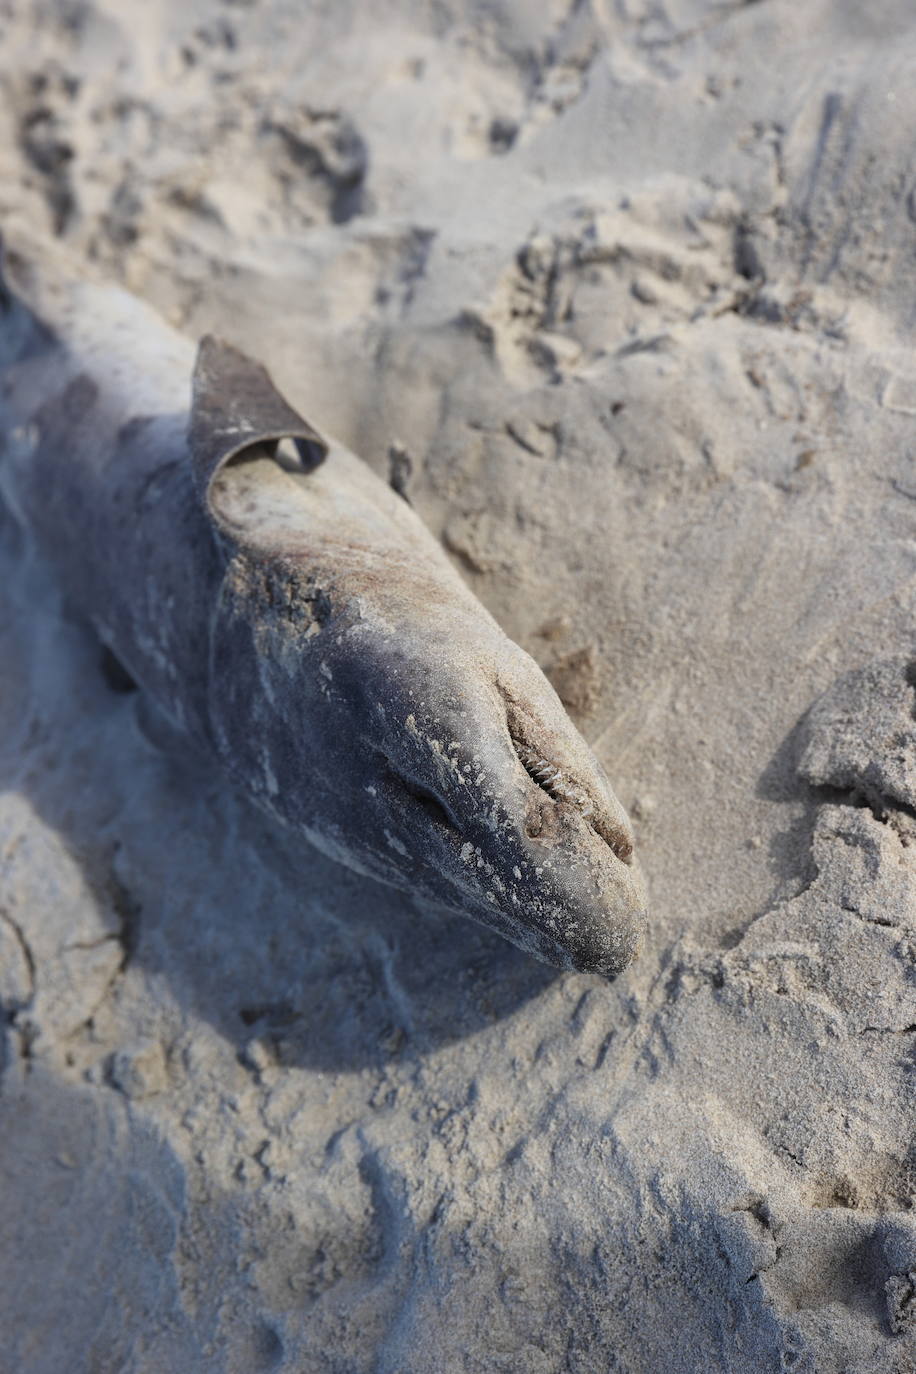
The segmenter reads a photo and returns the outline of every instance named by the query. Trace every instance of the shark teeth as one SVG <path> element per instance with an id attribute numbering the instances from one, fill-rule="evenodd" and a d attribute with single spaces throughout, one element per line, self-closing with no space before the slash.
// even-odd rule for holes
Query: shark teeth
<path id="1" fill-rule="evenodd" d="M 563 801 L 576 807 L 585 819 L 592 816 L 595 809 L 593 801 L 585 792 L 573 782 L 553 763 L 541 757 L 518 741 L 513 741 L 520 761 L 532 780 L 556 801 Z"/>
<path id="2" fill-rule="evenodd" d="M 556 765 L 512 735 L 512 742 L 518 758 L 530 777 L 552 800 L 574 806 L 595 832 L 624 864 L 632 863 L 632 845 L 627 836 L 614 827 L 607 824 L 591 796 Z"/>

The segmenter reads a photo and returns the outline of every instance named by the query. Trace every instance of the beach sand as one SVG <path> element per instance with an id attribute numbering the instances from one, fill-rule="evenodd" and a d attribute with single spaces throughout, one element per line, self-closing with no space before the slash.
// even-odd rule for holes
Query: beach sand
<path id="1" fill-rule="evenodd" d="M 100 670 L 99 646 L 8 516 L 0 524 L 0 999 L 5 1014 L 0 1107 L 0 1368 L 15 1374 L 495 1374 L 770 1374 L 912 1374 L 916 1367 L 916 680 L 916 357 L 916 18 L 907 0 L 738 0 L 467 0 L 295 3 L 291 0 L 1 0 L 0 224 L 59 238 L 96 273 L 124 283 L 194 339 L 213 329 L 264 362 L 301 413 L 399 481 L 480 599 L 546 670 L 631 813 L 651 893 L 650 936 L 639 962 L 615 983 L 543 968 L 481 928 L 376 886 L 283 837 Z"/>

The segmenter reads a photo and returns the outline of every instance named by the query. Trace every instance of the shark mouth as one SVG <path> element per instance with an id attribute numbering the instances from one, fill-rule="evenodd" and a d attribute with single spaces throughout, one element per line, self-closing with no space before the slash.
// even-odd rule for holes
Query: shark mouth
<path id="1" fill-rule="evenodd" d="M 537 748 L 531 736 L 543 732 L 530 728 L 533 724 L 514 701 L 503 691 L 503 696 L 507 706 L 507 725 L 514 750 L 523 768 L 534 783 L 555 802 L 563 803 L 576 809 L 598 837 L 604 841 L 621 862 L 628 864 L 632 862 L 633 847 L 629 836 L 605 814 L 599 800 L 547 756 L 545 750 Z"/>

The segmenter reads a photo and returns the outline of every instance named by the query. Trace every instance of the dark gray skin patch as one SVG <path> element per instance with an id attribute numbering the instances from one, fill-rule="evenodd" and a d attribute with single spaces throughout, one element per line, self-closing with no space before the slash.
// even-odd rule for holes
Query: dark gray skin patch
<path id="1" fill-rule="evenodd" d="M 615 976 L 634 955 L 644 923 L 644 897 L 628 822 L 601 769 L 534 661 L 503 635 L 406 502 L 341 446 L 329 443 L 280 396 L 265 369 L 226 343 L 207 337 L 193 366 L 185 343 L 133 298 L 99 288 L 91 303 L 92 367 L 86 364 L 86 288 L 73 307 L 66 284 L 48 297 L 57 312 L 33 359 L 17 368 L 0 407 L 0 425 L 32 435 L 34 448 L 8 469 L 19 511 L 125 671 L 172 721 L 206 749 L 263 809 L 346 865 L 471 916 L 548 963 Z M 174 409 L 194 373 L 190 415 Z M 100 366 L 107 347 L 118 366 Z"/>
<path id="2" fill-rule="evenodd" d="M 60 396 L 53 403 L 58 409 L 60 419 L 66 422 L 75 423 L 82 419 L 94 404 L 98 395 L 98 386 L 87 374 L 80 374 L 71 382 Z"/>
<path id="3" fill-rule="evenodd" d="M 107 684 L 114 693 L 121 695 L 126 695 L 137 691 L 137 684 L 124 666 L 110 648 L 103 645 L 100 662 L 101 672 Z"/>

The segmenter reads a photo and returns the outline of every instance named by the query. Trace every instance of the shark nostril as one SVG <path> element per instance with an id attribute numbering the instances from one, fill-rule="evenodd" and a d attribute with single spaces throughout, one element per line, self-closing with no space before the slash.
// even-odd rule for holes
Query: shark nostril
<path id="1" fill-rule="evenodd" d="M 456 831 L 457 827 L 443 804 L 435 794 L 415 786 L 408 786 L 407 791 L 423 808 L 433 821 L 449 830 Z"/>

